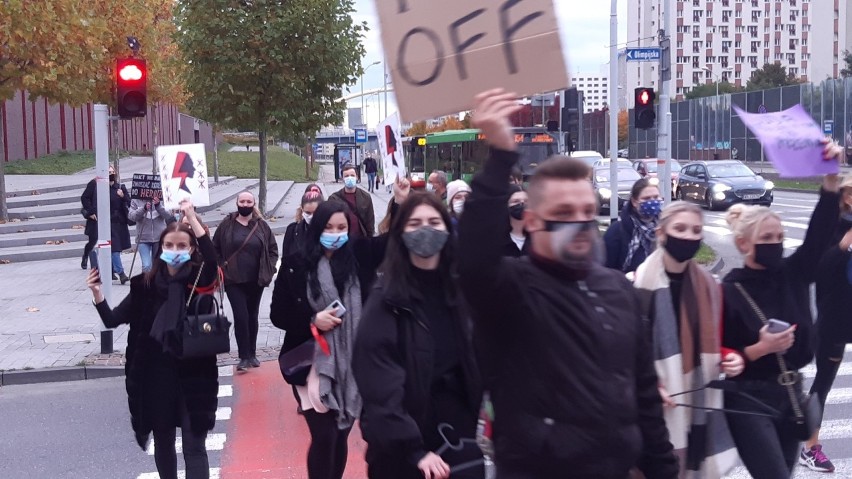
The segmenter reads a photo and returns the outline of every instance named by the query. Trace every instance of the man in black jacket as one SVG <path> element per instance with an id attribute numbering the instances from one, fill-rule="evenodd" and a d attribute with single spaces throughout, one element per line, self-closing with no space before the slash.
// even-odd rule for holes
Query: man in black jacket
<path id="1" fill-rule="evenodd" d="M 475 120 L 493 149 L 482 173 L 475 177 L 460 225 L 459 271 L 463 290 L 473 312 L 480 363 L 488 372 L 495 417 L 494 434 L 498 479 L 540 479 L 573 478 L 624 479 L 635 465 L 649 478 L 677 478 L 678 466 L 666 429 L 650 347 L 646 342 L 638 299 L 630 283 L 618 272 L 603 268 L 597 255 L 602 250 L 596 221 L 597 203 L 584 163 L 562 156 L 539 165 L 531 181 L 528 207 L 524 214 L 525 228 L 530 234 L 530 258 L 502 258 L 503 239 L 507 236 L 506 208 L 509 186 L 506 179 L 519 158 L 508 118 L 517 108 L 514 94 L 494 90 L 478 95 Z"/>
<path id="2" fill-rule="evenodd" d="M 371 156 L 366 157 L 363 162 L 365 172 L 368 177 L 368 188 L 369 192 L 373 192 L 375 188 L 376 181 L 376 177 L 378 170 L 378 166 L 376 160 Z"/>

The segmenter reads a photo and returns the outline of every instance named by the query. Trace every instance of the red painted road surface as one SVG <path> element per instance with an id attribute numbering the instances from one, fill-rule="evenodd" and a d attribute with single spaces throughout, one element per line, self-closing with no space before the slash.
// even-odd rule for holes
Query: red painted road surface
<path id="1" fill-rule="evenodd" d="M 296 412 L 297 403 L 291 387 L 285 383 L 278 369 L 277 361 L 263 362 L 261 367 L 244 373 L 235 373 L 233 380 L 234 386 L 234 404 L 222 458 L 221 475 L 222 479 L 307 479 L 306 463 L 307 449 L 310 436 L 305 420 Z M 366 466 L 364 459 L 366 444 L 362 438 L 358 427 L 352 429 L 349 440 L 349 458 L 344 479 L 366 479 Z"/>

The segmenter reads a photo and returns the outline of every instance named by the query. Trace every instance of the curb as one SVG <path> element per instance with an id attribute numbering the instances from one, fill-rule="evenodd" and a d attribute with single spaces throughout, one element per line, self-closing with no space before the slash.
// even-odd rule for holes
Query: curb
<path id="1" fill-rule="evenodd" d="M 712 266 L 708 267 L 708 269 L 710 273 L 715 275 L 716 274 L 724 268 L 725 264 L 723 257 L 722 259 L 720 256 Z"/>
<path id="2" fill-rule="evenodd" d="M 0 386 L 21 385 L 41 383 L 73 381 L 125 376 L 124 366 L 83 366 L 81 367 L 62 367 L 15 371 L 6 371 L 0 372 Z"/>
<path id="3" fill-rule="evenodd" d="M 790 192 L 795 193 L 800 193 L 819 194 L 820 190 L 808 190 L 804 189 L 782 188 L 775 188 L 774 191 Z"/>

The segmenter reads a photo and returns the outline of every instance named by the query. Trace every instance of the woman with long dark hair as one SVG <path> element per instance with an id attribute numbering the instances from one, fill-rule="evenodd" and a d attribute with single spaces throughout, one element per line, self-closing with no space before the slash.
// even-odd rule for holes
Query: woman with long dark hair
<path id="1" fill-rule="evenodd" d="M 364 401 L 361 428 L 367 443 L 368 476 L 372 479 L 449 478 L 450 466 L 439 454 L 454 455 L 452 462 L 473 464 L 452 477 L 483 477 L 482 457 L 475 443 L 458 452 L 440 450 L 445 441 L 441 431 L 456 445 L 458 438 L 474 439 L 482 394 L 472 346 L 471 327 L 464 309 L 454 273 L 454 246 L 450 216 L 439 200 L 432 193 L 414 193 L 400 208 L 392 222 L 385 258 L 381 268 L 384 275 L 365 308 L 355 348 L 353 371 Z"/>
<path id="2" fill-rule="evenodd" d="M 171 222 L 161 234 L 158 245 L 159 256 L 148 273 L 131 278 L 129 295 L 112 310 L 101 293 L 101 276 L 96 268 L 88 274 L 87 286 L 91 289 L 95 306 L 105 326 L 115 328 L 122 324 L 129 324 L 126 371 L 126 385 L 132 425 L 138 444 L 145 450 L 152 432 L 156 445 L 154 456 L 160 478 L 177 479 L 176 428 L 180 426 L 187 479 L 205 479 L 210 476 L 205 443 L 207 432 L 214 427 L 217 406 L 218 374 L 215 355 L 193 359 L 181 359 L 180 324 L 188 310 L 194 310 L 198 301 L 209 302 L 208 298 L 199 298 L 199 294 L 212 291 L 217 286 L 218 268 L 216 251 L 209 237 L 199 222 L 190 202 L 181 203 L 181 210 L 190 223 Z M 194 297 L 187 308 L 186 302 L 191 293 Z"/>
<path id="3" fill-rule="evenodd" d="M 612 223 L 604 235 L 604 240 L 606 247 L 606 266 L 627 273 L 633 272 L 654 251 L 656 244 L 655 232 L 657 228 L 659 215 L 663 204 L 658 185 L 647 178 L 643 178 L 635 182 L 631 190 L 631 198 L 622 208 L 619 221 Z"/>
<path id="4" fill-rule="evenodd" d="M 281 254 L 282 262 L 282 267 L 287 267 L 283 260 L 287 257 L 299 252 L 303 249 L 303 241 L 316 209 L 323 200 L 322 194 L 314 191 L 306 191 L 302 198 L 294 220 L 286 229 L 282 244 Z"/>
<path id="5" fill-rule="evenodd" d="M 301 251 L 285 257 L 274 287 L 270 316 L 274 325 L 287 331 L 279 360 L 285 360 L 288 354 L 313 339 L 311 367 L 285 378 L 293 386 L 296 397 L 311 434 L 307 465 L 309 479 L 342 479 L 348 453 L 347 439 L 352 426 L 361 413 L 361 399 L 352 372 L 351 364 L 356 332 L 362 316 L 362 309 L 376 276 L 376 270 L 385 253 L 386 236 L 361 238 L 350 241 L 349 230 L 357 225 L 350 224 L 347 206 L 340 202 L 326 201 L 318 206 L 307 229 Z M 411 186 L 406 180 L 397 181 L 393 202 L 403 204 Z"/>

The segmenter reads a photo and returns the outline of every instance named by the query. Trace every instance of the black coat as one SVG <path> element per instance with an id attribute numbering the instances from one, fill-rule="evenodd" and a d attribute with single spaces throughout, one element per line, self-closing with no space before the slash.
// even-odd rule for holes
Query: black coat
<path id="1" fill-rule="evenodd" d="M 262 242 L 261 256 L 257 258 L 259 274 L 257 278 L 247 278 L 239 261 L 241 257 L 239 251 L 243 243 L 232 238 L 238 212 L 227 215 L 217 228 L 213 238 L 213 243 L 216 248 L 221 262 L 226 284 L 254 283 L 262 287 L 268 286 L 272 282 L 279 256 L 277 242 L 267 222 L 261 218 L 252 218 L 249 222 L 248 227 L 253 229 L 256 223 L 257 227 L 253 234 Z M 227 261 L 233 257 L 230 262 Z"/>
<path id="2" fill-rule="evenodd" d="M 308 224 L 306 221 L 302 220 L 297 222 L 294 222 L 287 226 L 284 237 L 282 241 L 281 254 L 280 253 L 281 259 L 301 252 L 303 247 L 302 244 L 307 232 Z"/>
<path id="3" fill-rule="evenodd" d="M 852 286 L 847 275 L 847 269 L 852 258 L 852 253 L 839 248 L 839 243 L 843 236 L 852 226 L 852 222 L 845 220 L 840 220 L 838 229 L 828 249 L 820 262 L 817 275 L 816 288 L 818 315 L 817 325 L 818 341 L 825 341 L 829 343 L 852 343 Z"/>
<path id="4" fill-rule="evenodd" d="M 377 161 L 371 157 L 367 157 L 363 162 L 364 167 L 365 169 L 365 173 L 377 173 L 378 169 L 377 165 Z"/>
<path id="5" fill-rule="evenodd" d="M 416 469 L 417 462 L 433 447 L 425 443 L 422 431 L 434 426 L 432 381 L 435 362 L 435 341 L 454 341 L 458 346 L 464 386 L 465 406 L 470 412 L 470 429 L 475 429 L 476 419 L 482 396 L 481 388 L 473 351 L 471 325 L 458 300 L 448 297 L 446 305 L 453 316 L 456 338 L 436 338 L 429 326 L 432 322 L 427 316 L 420 301 L 395 298 L 379 285 L 373 292 L 364 309 L 355 347 L 353 361 L 353 373 L 364 402 L 360 425 L 365 440 L 368 444 L 367 461 L 370 465 L 373 479 L 378 479 L 377 471 L 394 471 L 386 478 L 423 477 Z M 468 431 L 466 437 L 473 437 L 474 431 Z"/>
<path id="6" fill-rule="evenodd" d="M 163 352 L 163 347 L 149 335 L 157 312 L 166 300 L 152 283 L 150 287 L 145 284 L 144 275 L 137 275 L 131 279 L 130 292 L 120 304 L 112 310 L 105 300 L 96 306 L 105 327 L 115 328 L 122 324 L 129 324 L 128 345 L 126 352 L 126 387 L 132 426 L 140 445 L 144 447 L 151 430 L 180 427 L 180 398 L 185 401 L 193 431 L 199 435 L 214 428 L 218 400 L 218 374 L 216 356 L 194 359 L 181 360 Z M 199 247 L 205 260 L 199 286 L 210 285 L 215 281 L 217 268 L 216 253 L 208 236 L 204 235 L 199 240 Z M 194 281 L 198 273 L 198 267 L 194 267 L 190 277 Z M 187 295 L 192 287 L 191 283 L 187 285 Z"/>
<path id="7" fill-rule="evenodd" d="M 622 271 L 624 273 L 635 271 L 647 258 L 646 252 L 640 247 L 634 255 L 628 267 L 624 269 L 624 264 L 627 258 L 629 246 L 634 232 L 635 227 L 632 219 L 635 210 L 631 202 L 627 202 L 619 214 L 619 219 L 610 225 L 604 236 L 604 240 L 606 248 L 606 267 Z"/>
<path id="8" fill-rule="evenodd" d="M 542 479 L 570 477 L 624 478 L 636 464 L 649 478 L 678 478 L 678 466 L 664 421 L 652 351 L 644 334 L 645 324 L 641 316 L 639 299 L 632 285 L 619 272 L 596 265 L 582 278 L 560 266 L 530 257 L 517 259 L 502 257 L 503 235 L 508 234 L 505 205 L 509 186 L 507 180 L 519 154 L 494 150 L 481 173 L 475 177 L 460 225 L 459 269 L 463 292 L 472 312 L 481 364 L 489 364 L 488 379 L 495 414 L 494 437 L 497 463 L 502 467 Z"/>
<path id="9" fill-rule="evenodd" d="M 131 248 L 131 240 L 127 223 L 131 197 L 126 187 L 122 184 L 116 182 L 109 185 L 110 199 L 110 215 L 112 252 L 120 252 Z M 88 213 L 84 232 L 90 238 L 96 238 L 98 234 L 97 227 L 97 222 L 88 217 L 93 214 L 97 215 L 97 195 L 96 180 L 92 179 L 87 185 L 81 197 L 82 208 Z M 117 192 L 121 188 L 125 197 L 120 197 Z"/>

